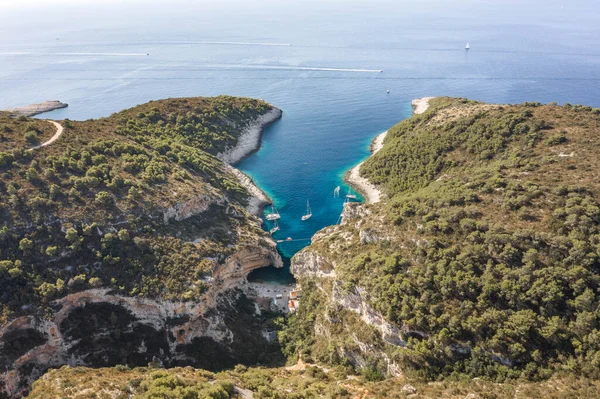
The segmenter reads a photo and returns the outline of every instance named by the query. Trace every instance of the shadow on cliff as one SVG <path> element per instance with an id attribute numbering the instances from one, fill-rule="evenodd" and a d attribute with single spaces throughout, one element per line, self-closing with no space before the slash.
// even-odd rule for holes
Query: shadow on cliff
<path id="1" fill-rule="evenodd" d="M 238 364 L 282 366 L 286 362 L 276 338 L 274 319 L 279 315 L 264 309 L 258 312 L 255 303 L 240 290 L 232 290 L 218 297 L 217 307 L 200 316 L 187 314 L 167 318 L 158 325 L 150 320 L 142 318 L 143 312 L 136 315 L 122 303 L 92 302 L 71 309 L 58 325 L 62 341 L 58 345 L 54 338 L 33 328 L 16 330 L 3 336 L 0 341 L 0 371 L 5 373 L 14 368 L 17 372 L 15 386 L 0 385 L 0 399 L 3 391 L 24 392 L 32 381 L 50 368 L 64 365 L 96 367 L 110 367 L 123 364 L 133 367 L 146 366 L 158 363 L 165 367 L 188 366 L 215 371 L 231 368 Z M 24 354 L 31 354 L 26 361 L 22 359 Z M 46 359 L 46 363 L 40 364 L 39 359 Z M 34 321 L 32 327 L 39 323 Z"/>

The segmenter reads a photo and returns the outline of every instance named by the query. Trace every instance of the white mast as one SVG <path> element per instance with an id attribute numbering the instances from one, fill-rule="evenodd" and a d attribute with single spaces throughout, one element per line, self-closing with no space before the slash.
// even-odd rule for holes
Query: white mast
<path id="1" fill-rule="evenodd" d="M 271 213 L 270 213 L 266 215 L 266 219 L 270 221 L 275 221 L 281 218 L 281 217 L 273 203 L 271 209 Z"/>
<path id="2" fill-rule="evenodd" d="M 312 212 L 310 208 L 309 202 L 307 199 L 307 209 L 306 214 L 300 219 L 303 221 L 307 220 L 312 216 Z"/>
<path id="3" fill-rule="evenodd" d="M 274 223 L 274 227 L 270 229 L 270 234 L 274 234 L 276 232 L 280 230 L 279 226 L 277 222 L 277 220 L 275 220 Z"/>
<path id="4" fill-rule="evenodd" d="M 349 199 L 357 199 L 357 196 L 356 195 L 352 193 L 352 190 L 350 186 L 347 194 L 346 197 L 347 201 Z"/>

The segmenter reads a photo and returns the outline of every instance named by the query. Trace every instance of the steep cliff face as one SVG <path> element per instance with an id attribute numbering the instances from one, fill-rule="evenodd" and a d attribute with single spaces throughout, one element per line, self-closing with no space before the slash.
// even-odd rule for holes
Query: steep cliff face
<path id="1" fill-rule="evenodd" d="M 225 202 L 223 196 L 222 198 L 205 195 L 201 195 L 180 203 L 178 203 L 164 211 L 163 218 L 165 224 L 172 220 L 172 219 L 179 222 L 207 211 L 212 205 L 217 205 L 222 206 Z"/>
<path id="2" fill-rule="evenodd" d="M 260 147 L 261 137 L 265 128 L 282 117 L 282 111 L 274 106 L 272 109 L 255 119 L 249 122 L 239 137 L 236 144 L 233 146 L 228 146 L 224 151 L 217 154 L 217 157 L 227 164 L 234 165 L 258 150 Z"/>
<path id="3" fill-rule="evenodd" d="M 309 286 L 319 291 L 319 310 L 314 326 L 314 332 L 317 341 L 325 341 L 334 346 L 337 356 L 342 359 L 346 359 L 358 369 L 364 369 L 377 364 L 379 368 L 389 375 L 399 377 L 402 373 L 401 365 L 392 360 L 389 354 L 407 345 L 408 329 L 397 326 L 390 322 L 368 303 L 369 294 L 364 288 L 339 278 L 336 274 L 336 260 L 328 253 L 343 250 L 343 246 L 353 242 L 361 242 L 362 238 L 359 229 L 359 234 L 344 232 L 344 226 L 350 222 L 360 224 L 357 215 L 369 213 L 357 204 L 350 204 L 345 207 L 341 226 L 327 227 L 314 235 L 311 245 L 293 257 L 291 265 L 291 271 L 302 286 Z M 339 237 L 342 244 L 329 244 L 331 237 Z M 319 246 L 327 242 L 326 247 Z"/>
<path id="4" fill-rule="evenodd" d="M 220 369 L 238 364 L 272 360 L 278 357 L 277 347 L 264 337 L 267 320 L 256 316 L 254 306 L 245 295 L 245 280 L 248 273 L 257 268 L 273 265 L 281 267 L 281 259 L 269 248 L 256 246 L 244 248 L 230 257 L 214 273 L 214 282 L 200 300 L 194 302 L 170 301 L 116 295 L 109 289 L 92 289 L 65 296 L 52 304 L 53 313 L 49 317 L 23 316 L 5 325 L 0 333 L 0 376 L 4 391 L 13 396 L 18 396 L 47 369 L 64 365 L 101 367 L 121 364 L 144 366 L 151 362 L 158 362 L 166 366 L 189 365 L 210 369 Z"/>
<path id="5" fill-rule="evenodd" d="M 237 364 L 271 360 L 278 357 L 275 346 L 264 337 L 268 320 L 255 315 L 255 307 L 245 295 L 248 274 L 256 269 L 269 266 L 282 267 L 282 261 L 272 240 L 259 237 L 255 242 L 242 245 L 221 262 L 214 262 L 214 267 L 206 282 L 208 289 L 195 301 L 176 301 L 126 296 L 107 288 L 86 290 L 70 294 L 51 303 L 51 313 L 17 317 L 0 329 L 0 384 L 5 392 L 16 397 L 27 390 L 31 383 L 47 369 L 63 365 L 112 366 L 119 364 L 144 366 L 153 361 L 158 361 L 165 365 L 190 365 L 210 369 L 219 369 Z"/>
<path id="6" fill-rule="evenodd" d="M 192 365 L 209 369 L 217 369 L 241 363 L 252 363 L 278 356 L 274 345 L 264 338 L 266 320 L 256 316 L 254 304 L 248 307 L 246 293 L 247 276 L 255 269 L 271 266 L 278 268 L 284 266 L 272 239 L 258 236 L 251 242 L 246 236 L 245 241 L 221 262 L 210 260 L 215 265 L 206 281 L 208 289 L 196 301 L 175 301 L 118 295 L 118 291 L 105 288 L 87 290 L 71 294 L 50 303 L 50 313 L 18 317 L 3 326 L 0 332 L 0 387 L 11 396 L 20 396 L 46 369 L 63 365 L 111 366 L 122 364 L 142 366 L 157 360 L 166 365 Z M 221 201 L 206 201 L 202 198 L 173 208 L 171 217 L 180 221 L 202 214 L 215 204 L 223 206 Z M 259 221 L 252 216 L 245 221 L 259 229 Z"/>

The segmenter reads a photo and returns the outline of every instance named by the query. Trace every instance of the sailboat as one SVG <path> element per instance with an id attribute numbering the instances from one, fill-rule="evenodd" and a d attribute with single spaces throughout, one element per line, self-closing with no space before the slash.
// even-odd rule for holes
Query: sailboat
<path id="1" fill-rule="evenodd" d="M 304 221 L 308 220 L 312 215 L 312 212 L 309 203 L 308 199 L 307 202 L 307 209 L 306 214 L 302 216 L 301 220 Z"/>
<path id="2" fill-rule="evenodd" d="M 470 43 L 467 43 L 465 47 L 466 50 L 469 50 L 470 48 Z"/>
<path id="3" fill-rule="evenodd" d="M 270 221 L 275 221 L 281 218 L 281 217 L 276 208 L 273 204 L 271 208 L 271 213 L 270 213 L 266 215 L 266 219 Z"/>
<path id="4" fill-rule="evenodd" d="M 357 196 L 356 195 L 352 193 L 352 189 L 350 187 L 346 196 L 347 199 L 357 199 Z"/>
<path id="5" fill-rule="evenodd" d="M 337 198 L 338 198 L 340 193 L 341 187 L 339 186 L 337 186 L 334 191 L 334 197 Z"/>
<path id="6" fill-rule="evenodd" d="M 280 230 L 280 228 L 276 220 L 274 222 L 274 227 L 270 229 L 270 233 L 271 235 Z"/>

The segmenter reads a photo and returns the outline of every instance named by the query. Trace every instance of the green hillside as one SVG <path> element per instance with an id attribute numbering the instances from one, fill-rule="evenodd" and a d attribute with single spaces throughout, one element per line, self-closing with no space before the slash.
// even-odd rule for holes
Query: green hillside
<path id="1" fill-rule="evenodd" d="M 600 157 L 600 110 L 580 106 L 527 103 L 519 105 L 490 105 L 463 99 L 439 98 L 432 100 L 428 111 L 400 123 L 389 130 L 383 149 L 366 161 L 360 171 L 386 194 L 382 203 L 346 206 L 342 225 L 327 227 L 315 235 L 312 243 L 293 258 L 291 268 L 304 292 L 296 315 L 277 319 L 279 343 L 289 366 L 268 368 L 240 366 L 216 373 L 190 368 L 161 369 L 159 365 L 131 369 L 125 366 L 97 369 L 63 367 L 49 372 L 34 384 L 30 398 L 132 397 L 137 398 L 511 398 L 594 398 L 600 396 L 600 303 L 599 299 L 600 245 L 600 181 L 597 176 Z"/>
<path id="2" fill-rule="evenodd" d="M 501 382 L 507 378 L 544 379 L 558 371 L 598 378 L 600 370 L 600 315 L 598 290 L 600 265 L 600 182 L 597 178 L 600 162 L 600 110 L 588 107 L 530 104 L 500 106 L 459 99 L 437 98 L 426 113 L 412 117 L 390 129 L 383 149 L 364 163 L 361 172 L 389 195 L 390 200 L 354 212 L 341 227 L 326 230 L 304 253 L 317 253 L 334 266 L 335 276 L 322 279 L 303 272 L 302 258 L 296 255 L 293 267 L 309 295 L 285 336 L 289 354 L 298 352 L 327 363 L 345 362 L 341 353 L 358 350 L 356 341 L 376 347 L 401 369 L 427 379 L 456 375 L 490 378 Z M 386 341 L 372 326 L 368 326 L 337 299 L 358 296 L 398 331 L 396 344 Z M 390 366 L 380 357 L 366 355 L 367 365 L 384 373 Z M 332 322 L 332 315 L 339 311 L 340 320 Z"/>
<path id="3" fill-rule="evenodd" d="M 216 205 L 217 201 L 226 201 L 242 216 L 248 192 L 214 155 L 228 146 L 233 146 L 248 122 L 271 109 L 270 105 L 262 101 L 221 96 L 213 98 L 172 99 L 152 102 L 100 119 L 80 122 L 62 121 L 65 131 L 56 143 L 34 151 L 25 151 L 31 145 L 22 137 L 33 130 L 47 138 L 55 132 L 53 126 L 45 121 L 23 118 L 14 119 L 5 114 L 0 119 L 0 174 L 0 325 L 20 313 L 29 313 L 58 297 L 87 288 L 109 287 L 125 294 L 153 297 L 195 299 L 204 291 L 214 265 L 207 258 L 223 259 L 248 237 L 265 236 L 257 225 L 245 223 L 243 217 L 231 218 L 226 207 Z M 165 224 L 164 210 L 195 198 L 205 199 L 215 209 L 181 223 L 173 218 Z M 202 238 L 198 246 L 187 243 Z"/>

